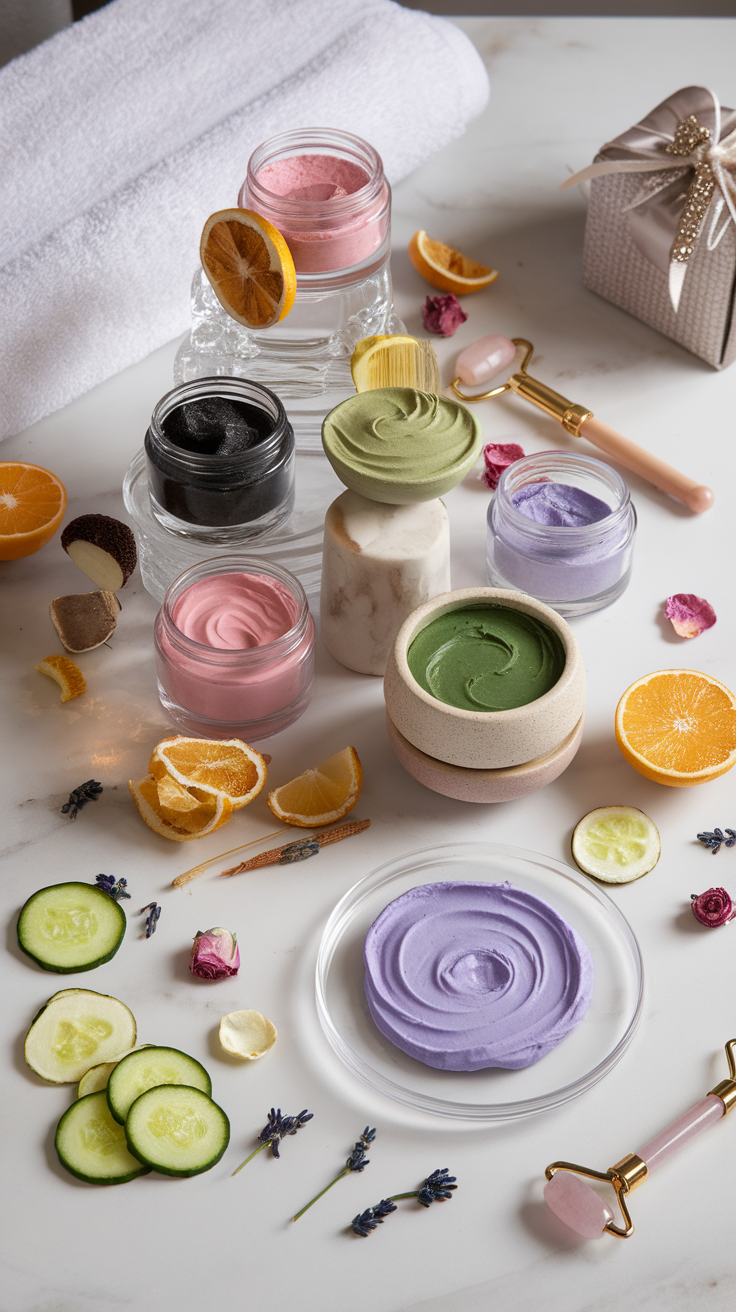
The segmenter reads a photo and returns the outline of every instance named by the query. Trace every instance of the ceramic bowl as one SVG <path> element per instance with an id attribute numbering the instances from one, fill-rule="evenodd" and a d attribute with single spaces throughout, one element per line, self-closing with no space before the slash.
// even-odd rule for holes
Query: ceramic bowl
<path id="1" fill-rule="evenodd" d="M 482 446 L 482 430 L 476 415 L 456 401 L 408 388 L 380 388 L 348 398 L 327 414 L 322 426 L 322 440 L 325 453 L 336 474 L 349 489 L 372 501 L 395 505 L 431 501 L 446 494 L 460 482 L 474 465 Z M 382 425 L 382 413 L 379 408 L 384 398 L 399 410 L 412 408 L 418 398 L 417 413 L 399 427 L 404 430 L 388 437 Z M 428 440 L 433 414 L 436 409 L 445 421 L 446 440 L 433 450 Z M 377 397 L 375 417 L 365 415 L 366 398 Z M 452 432 L 453 425 L 462 423 L 463 431 L 458 435 Z M 378 426 L 380 441 L 376 444 L 374 424 Z"/>
<path id="2" fill-rule="evenodd" d="M 476 803 L 494 803 L 510 801 L 537 791 L 553 781 L 567 768 L 576 754 L 582 740 L 584 721 L 583 716 L 569 736 L 551 753 L 520 765 L 503 769 L 472 769 L 449 764 L 431 757 L 417 749 L 402 736 L 387 713 L 387 723 L 389 742 L 398 761 L 415 780 L 433 791 L 457 800 Z"/>
<path id="3" fill-rule="evenodd" d="M 454 591 L 437 596 L 413 612 L 399 630 L 388 659 L 384 683 L 386 709 L 397 731 L 413 746 L 435 760 L 474 770 L 498 770 L 520 765 L 554 753 L 574 731 L 585 711 L 585 672 L 578 644 L 570 626 L 555 611 L 524 593 L 481 587 Z M 544 623 L 558 635 L 565 652 L 565 669 L 556 684 L 543 696 L 523 706 L 496 712 L 465 710 L 440 702 L 416 682 L 407 663 L 407 652 L 415 636 L 436 617 L 463 606 L 488 603 L 519 610 Z"/>

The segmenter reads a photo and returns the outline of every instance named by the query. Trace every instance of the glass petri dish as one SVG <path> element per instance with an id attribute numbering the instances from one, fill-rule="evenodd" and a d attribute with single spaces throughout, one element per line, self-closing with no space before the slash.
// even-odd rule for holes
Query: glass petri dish
<path id="1" fill-rule="evenodd" d="M 333 1050 L 351 1073 L 387 1098 L 418 1111 L 467 1122 L 490 1123 L 515 1120 L 563 1105 L 593 1087 L 613 1069 L 630 1044 L 642 1012 L 643 970 L 640 949 L 631 927 L 612 899 L 582 873 L 545 855 L 493 843 L 461 842 L 410 852 L 376 869 L 353 886 L 334 908 L 323 933 L 316 966 L 316 1006 L 322 1028 Z M 472 1072 L 439 1071 L 404 1054 L 380 1033 L 371 1019 L 364 994 L 363 943 L 370 925 L 389 902 L 417 885 L 449 880 L 468 880 L 493 883 L 506 881 L 546 901 L 582 936 L 592 956 L 596 972 L 593 999 L 584 1020 L 549 1054 L 521 1072 L 493 1068 Z"/>

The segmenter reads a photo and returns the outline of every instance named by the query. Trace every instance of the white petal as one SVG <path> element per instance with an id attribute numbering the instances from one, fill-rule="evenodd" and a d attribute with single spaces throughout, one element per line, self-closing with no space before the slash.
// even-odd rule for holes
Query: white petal
<path id="1" fill-rule="evenodd" d="M 254 1060 L 260 1058 L 273 1047 L 278 1033 L 272 1022 L 256 1010 L 247 1009 L 228 1014 L 221 1019 L 219 1034 L 221 1045 L 228 1053 L 246 1060 Z"/>

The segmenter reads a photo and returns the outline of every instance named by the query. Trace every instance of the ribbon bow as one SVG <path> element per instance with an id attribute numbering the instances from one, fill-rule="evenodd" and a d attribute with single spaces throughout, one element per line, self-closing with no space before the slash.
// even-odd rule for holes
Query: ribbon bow
<path id="1" fill-rule="evenodd" d="M 560 190 L 611 173 L 652 173 L 626 207 L 632 239 L 643 255 L 668 275 L 670 301 L 677 312 L 688 265 L 700 237 L 707 210 L 714 201 L 705 247 L 712 252 L 718 245 L 731 222 L 736 223 L 736 111 L 721 106 L 715 93 L 704 87 L 684 87 L 655 108 L 649 116 L 602 148 L 596 162 L 562 182 Z"/>

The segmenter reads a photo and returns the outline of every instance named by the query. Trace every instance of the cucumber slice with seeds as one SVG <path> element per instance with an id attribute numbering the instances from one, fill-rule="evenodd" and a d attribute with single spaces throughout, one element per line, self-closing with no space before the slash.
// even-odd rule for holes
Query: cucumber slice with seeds
<path id="1" fill-rule="evenodd" d="M 27 900 L 20 912 L 17 924 L 18 943 L 23 952 L 44 969 L 58 973 L 70 973 L 90 970 L 111 959 L 117 951 L 123 939 L 127 922 L 122 907 L 107 894 L 95 886 L 79 882 L 68 882 L 41 888 Z"/>
<path id="2" fill-rule="evenodd" d="M 75 1177 L 88 1183 L 108 1185 L 124 1183 L 148 1172 L 150 1168 L 141 1162 L 129 1152 L 124 1130 L 111 1116 L 104 1090 L 84 1096 L 71 1105 L 60 1119 L 55 1136 L 55 1146 L 61 1164 Z"/>
<path id="3" fill-rule="evenodd" d="M 77 1093 L 77 1099 L 91 1093 L 106 1089 L 110 1075 L 120 1060 L 129 1055 L 127 1051 L 119 1054 L 115 1060 L 97 1065 L 92 1067 L 84 1074 L 79 1082 Z M 129 1051 L 137 1051 L 151 1045 L 141 1045 Z"/>
<path id="4" fill-rule="evenodd" d="M 110 1076 L 107 1086 L 107 1097 L 111 1112 L 116 1121 L 124 1123 L 129 1110 L 134 1101 L 149 1089 L 164 1085 L 186 1085 L 202 1091 L 209 1096 L 211 1092 L 211 1080 L 205 1068 L 196 1060 L 175 1048 L 152 1045 L 130 1053 L 119 1062 Z"/>
<path id="5" fill-rule="evenodd" d="M 183 1085 L 165 1085 L 149 1089 L 132 1104 L 125 1123 L 125 1131 L 130 1151 L 139 1161 L 163 1174 L 181 1177 L 189 1177 L 211 1169 L 220 1159 L 228 1146 L 230 1134 L 229 1120 L 224 1111 L 201 1090 Z"/>
<path id="6" fill-rule="evenodd" d="M 89 990 L 63 990 L 51 998 L 32 1022 L 25 1041 L 25 1061 L 42 1078 L 54 1084 L 77 1083 L 92 1066 L 116 1060 L 119 1055 L 135 1046 L 137 1034 L 135 1019 L 128 1007 L 117 999 Z"/>

